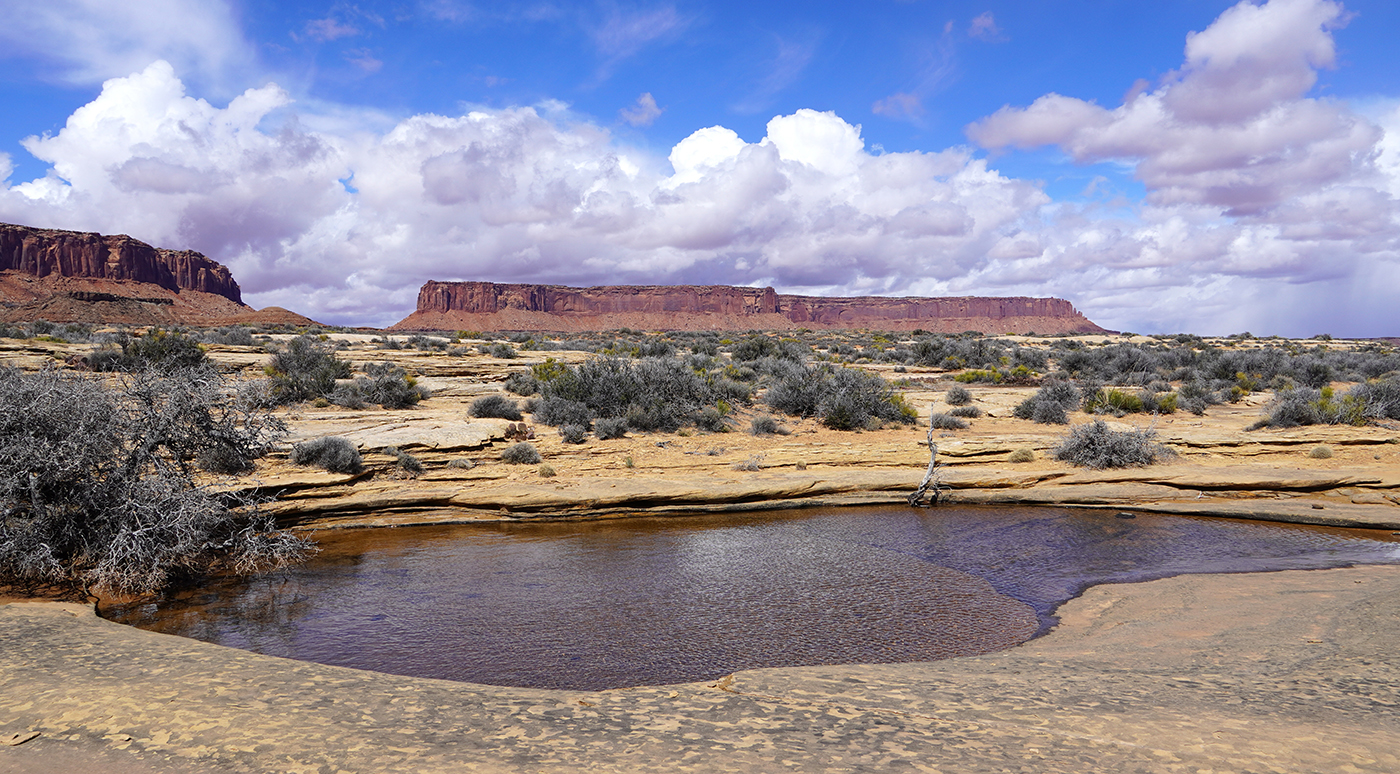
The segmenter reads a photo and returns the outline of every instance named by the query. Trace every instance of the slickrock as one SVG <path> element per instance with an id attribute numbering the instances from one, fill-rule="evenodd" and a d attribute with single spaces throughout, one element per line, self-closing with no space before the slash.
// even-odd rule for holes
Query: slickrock
<path id="1" fill-rule="evenodd" d="M 0 605 L 0 735 L 40 733 L 19 747 L 0 748 L 0 770 L 32 771 L 52 760 L 86 761 L 85 770 L 240 772 L 388 771 L 439 772 L 775 772 L 779 771 L 1058 772 L 1392 772 L 1400 769 L 1400 721 L 1395 692 L 1400 672 L 1391 650 L 1400 633 L 1400 567 L 1377 566 L 1333 570 L 1175 577 L 1141 584 L 1096 586 L 1058 610 L 1062 623 L 1047 636 L 1003 652 L 937 662 L 750 670 L 713 682 L 588 693 L 510 688 L 403 677 L 269 657 L 107 622 L 79 604 L 39 603 Z"/>

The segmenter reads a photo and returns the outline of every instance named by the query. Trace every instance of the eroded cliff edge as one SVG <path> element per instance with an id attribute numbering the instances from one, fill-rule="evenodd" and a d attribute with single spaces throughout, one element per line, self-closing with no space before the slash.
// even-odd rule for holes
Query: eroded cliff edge
<path id="1" fill-rule="evenodd" d="M 421 288 L 415 312 L 392 327 L 398 330 L 523 330 L 590 331 L 628 327 L 652 330 L 839 329 L 871 328 L 900 331 L 1011 333 L 1042 333 L 1105 332 L 1065 300 L 1056 298 L 1002 297 L 821 297 L 778 294 L 771 288 L 720 286 L 605 286 L 581 288 L 554 285 L 429 281 Z"/>
<path id="2" fill-rule="evenodd" d="M 62 323 L 116 323 L 146 325 L 194 324 L 205 325 L 263 321 L 305 323 L 311 320 L 282 310 L 255 311 L 242 302 L 240 288 L 228 268 L 198 252 L 161 249 L 128 236 L 40 228 L 0 223 L 0 322 L 19 322 L 40 319 Z"/>

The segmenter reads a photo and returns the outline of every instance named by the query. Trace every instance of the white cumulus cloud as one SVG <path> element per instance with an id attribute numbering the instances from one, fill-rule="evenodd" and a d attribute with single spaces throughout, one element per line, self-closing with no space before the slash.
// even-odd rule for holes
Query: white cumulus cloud
<path id="1" fill-rule="evenodd" d="M 1243 2 L 1188 40 L 1182 69 L 1111 108 L 1059 94 L 1000 111 L 968 128 L 974 141 L 996 150 L 1053 145 L 1081 163 L 1127 165 L 1148 189 L 1143 203 L 1054 201 L 1034 182 L 1009 178 L 967 146 L 932 152 L 877 153 L 867 149 L 860 127 L 831 112 L 800 110 L 770 119 L 763 137 L 746 139 L 722 125 L 699 129 L 662 155 L 631 146 L 559 103 L 396 118 L 319 103 L 297 104 L 275 83 L 246 90 L 221 107 L 190 95 L 174 67 L 162 61 L 108 82 L 55 136 L 26 139 L 24 147 L 51 168 L 41 179 L 15 180 L 8 160 L 0 157 L 0 221 L 131 234 L 161 246 L 196 249 L 230 265 L 253 305 L 281 305 L 331 323 L 389 324 L 407 315 L 424 280 L 534 281 L 567 284 L 666 283 L 768 284 L 795 292 L 906 295 L 1056 295 L 1069 298 L 1101 325 L 1138 330 L 1363 334 L 1393 332 L 1400 323 L 1392 292 L 1400 280 L 1397 258 L 1400 110 L 1376 103 L 1365 116 L 1343 103 L 1310 95 L 1317 69 L 1333 63 L 1331 30 L 1344 20 L 1339 5 L 1321 0 L 1274 0 L 1262 6 Z"/>
<path id="2" fill-rule="evenodd" d="M 1130 216 L 1062 207 L 1046 214 L 1042 253 L 1030 258 L 1055 287 L 1068 275 L 1085 283 L 1086 305 L 1123 324 L 1197 329 L 1278 303 L 1291 302 L 1288 313 L 1260 312 L 1291 333 L 1326 326 L 1328 315 L 1343 304 L 1372 316 L 1351 329 L 1359 333 L 1393 330 L 1400 318 L 1379 288 L 1370 292 L 1347 281 L 1372 271 L 1392 271 L 1400 254 L 1400 210 L 1394 197 L 1396 171 L 1377 162 L 1394 137 L 1341 101 L 1310 96 L 1319 69 L 1335 64 L 1332 30 L 1348 21 L 1340 4 L 1326 0 L 1271 0 L 1263 5 L 1244 1 L 1223 13 L 1208 29 L 1187 36 L 1184 64 L 1155 88 L 1136 89 L 1121 105 L 1112 108 L 1064 95 L 1047 94 L 1025 108 L 1008 106 L 968 127 L 969 138 L 993 150 L 1055 145 L 1077 162 L 1127 164 L 1147 189 L 1147 200 Z M 1105 285 L 1133 290 L 1111 302 Z"/>

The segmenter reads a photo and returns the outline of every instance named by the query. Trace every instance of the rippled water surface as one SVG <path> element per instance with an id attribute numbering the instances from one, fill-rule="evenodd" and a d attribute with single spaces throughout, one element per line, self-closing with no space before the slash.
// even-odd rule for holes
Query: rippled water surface
<path id="1" fill-rule="evenodd" d="M 1400 544 L 1390 532 L 1327 529 L 1224 520 L 1029 508 L 944 508 L 925 511 L 901 508 L 833 509 L 782 515 L 717 515 L 582 522 L 409 528 L 317 533 L 324 551 L 305 565 L 241 580 L 221 580 L 152 601 L 102 607 L 104 616 L 137 626 L 279 656 L 408 675 L 514 686 L 586 689 L 696 681 L 757 667 L 930 660 L 999 650 L 1020 643 L 1053 624 L 1053 609 L 1092 584 L 1143 580 L 1184 573 L 1322 568 L 1357 563 L 1400 562 Z"/>

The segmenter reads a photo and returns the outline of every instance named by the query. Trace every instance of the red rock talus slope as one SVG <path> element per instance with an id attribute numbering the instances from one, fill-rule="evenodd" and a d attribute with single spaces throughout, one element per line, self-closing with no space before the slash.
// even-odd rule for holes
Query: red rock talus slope
<path id="1" fill-rule="evenodd" d="M 834 298 L 777 294 L 773 289 L 723 286 L 611 286 L 580 288 L 549 285 L 430 281 L 421 288 L 416 311 L 392 328 L 402 330 L 528 330 L 583 331 L 628 327 L 652 330 L 841 329 L 926 330 L 932 332 L 1036 333 L 1099 332 L 1104 330 L 1087 319 L 1067 301 L 1054 298 L 1005 297 L 899 298 L 875 297 Z"/>
<path id="2" fill-rule="evenodd" d="M 110 235 L 0 224 L 0 321 L 13 322 L 42 319 L 54 322 L 114 323 L 146 325 L 192 324 L 203 325 L 260 321 L 256 312 L 241 302 L 241 290 L 226 267 L 196 252 L 161 249 L 124 235 Z"/>

